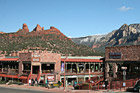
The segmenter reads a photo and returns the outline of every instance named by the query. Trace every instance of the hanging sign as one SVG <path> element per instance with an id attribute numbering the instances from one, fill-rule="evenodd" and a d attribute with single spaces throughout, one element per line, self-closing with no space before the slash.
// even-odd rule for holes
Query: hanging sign
<path id="1" fill-rule="evenodd" d="M 39 62 L 40 61 L 39 58 L 33 58 L 33 62 Z"/>

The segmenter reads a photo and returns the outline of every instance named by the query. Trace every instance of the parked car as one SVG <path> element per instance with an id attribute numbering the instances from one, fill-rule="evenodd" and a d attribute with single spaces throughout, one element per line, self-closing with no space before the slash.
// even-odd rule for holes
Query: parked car
<path id="1" fill-rule="evenodd" d="M 134 87 L 133 88 L 129 88 L 125 91 L 132 92 L 140 92 L 140 79 L 138 80 L 137 80 Z"/>

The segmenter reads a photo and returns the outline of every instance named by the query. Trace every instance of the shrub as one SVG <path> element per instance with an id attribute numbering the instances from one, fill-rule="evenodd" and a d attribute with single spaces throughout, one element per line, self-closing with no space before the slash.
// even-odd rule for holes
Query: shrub
<path id="1" fill-rule="evenodd" d="M 6 84 L 8 82 L 4 81 L 0 81 L 0 84 Z"/>

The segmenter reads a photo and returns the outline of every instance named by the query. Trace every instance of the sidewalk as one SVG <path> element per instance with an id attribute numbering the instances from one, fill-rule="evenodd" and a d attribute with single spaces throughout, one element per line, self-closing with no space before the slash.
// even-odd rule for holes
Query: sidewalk
<path id="1" fill-rule="evenodd" d="M 25 90 L 23 89 L 28 90 L 43 91 L 52 92 L 61 93 L 59 92 L 64 93 L 108 93 L 112 92 L 110 93 L 115 92 L 123 92 L 124 90 L 119 91 L 121 90 L 108 90 L 110 91 L 104 90 L 74 90 L 73 88 L 69 87 L 64 90 L 66 91 L 62 90 L 65 89 L 63 87 L 57 88 L 51 88 L 49 89 L 44 87 L 36 86 L 21 85 L 14 85 L 16 84 L 9 85 L 3 84 L 1 85 L 0 86 L 1 87 L 5 87 L 9 88 L 20 89 Z"/>

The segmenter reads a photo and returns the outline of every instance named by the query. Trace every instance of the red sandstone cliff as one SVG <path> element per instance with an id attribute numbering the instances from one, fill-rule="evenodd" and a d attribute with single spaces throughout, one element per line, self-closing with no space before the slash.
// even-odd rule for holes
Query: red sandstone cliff
<path id="1" fill-rule="evenodd" d="M 20 28 L 17 32 L 20 33 L 28 33 L 29 31 L 27 24 L 24 23 L 21 30 Z"/>
<path id="2" fill-rule="evenodd" d="M 44 30 L 44 26 L 43 29 L 38 23 L 37 26 L 32 30 L 35 31 L 40 31 Z"/>
<path id="3" fill-rule="evenodd" d="M 6 32 L 0 32 L 0 34 L 4 34 Z"/>

